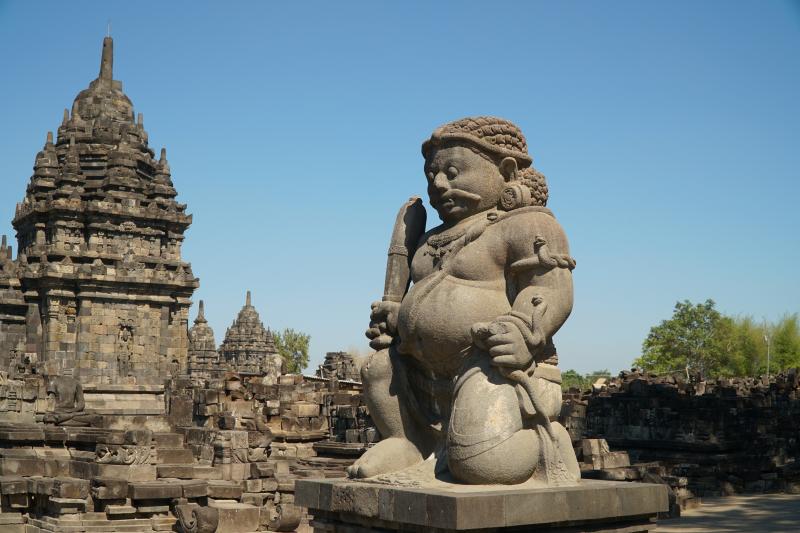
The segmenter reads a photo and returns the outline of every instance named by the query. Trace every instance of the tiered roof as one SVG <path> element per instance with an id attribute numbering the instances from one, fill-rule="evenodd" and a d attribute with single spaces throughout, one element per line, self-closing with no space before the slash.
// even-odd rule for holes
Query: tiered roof
<path id="1" fill-rule="evenodd" d="M 252 303 L 250 291 L 247 291 L 246 302 L 231 326 L 227 329 L 224 341 L 220 347 L 220 352 L 222 359 L 232 364 L 241 372 L 267 373 L 277 360 L 274 356 L 278 354 L 271 331 L 265 327 L 261 321 L 258 313 Z"/>
<path id="2" fill-rule="evenodd" d="M 186 211 L 186 205 L 177 202 L 165 149 L 161 150 L 159 159 L 149 146 L 142 115 L 135 117 L 131 100 L 122 92 L 122 82 L 113 79 L 113 40 L 108 36 L 104 40 L 99 77 L 76 97 L 71 111 L 65 110 L 55 143 L 50 131 L 43 149 L 36 156 L 34 170 L 23 201 L 17 205 L 13 225 L 19 236 L 20 278 L 44 278 L 51 276 L 85 279 L 104 275 L 107 281 L 142 282 L 185 287 L 190 292 L 199 285 L 191 271 L 190 265 L 181 261 L 179 245 L 193 218 Z M 161 241 L 145 250 L 126 247 L 110 237 L 121 231 L 146 241 Z M 95 234 L 108 232 L 109 238 L 84 239 L 89 229 Z M 134 281 L 131 275 L 134 268 L 142 269 Z"/>
<path id="3" fill-rule="evenodd" d="M 216 349 L 216 344 L 213 329 L 209 326 L 204 314 L 204 302 L 200 299 L 198 314 L 192 327 L 188 332 L 189 344 L 188 354 L 189 356 L 189 373 L 194 376 L 209 378 L 214 372 L 219 370 L 218 364 L 219 360 Z"/>

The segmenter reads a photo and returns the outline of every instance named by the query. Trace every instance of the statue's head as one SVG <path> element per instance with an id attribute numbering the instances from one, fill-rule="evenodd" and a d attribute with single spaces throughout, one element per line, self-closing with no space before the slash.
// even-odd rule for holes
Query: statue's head
<path id="1" fill-rule="evenodd" d="M 519 128 L 507 120 L 494 117 L 470 117 L 451 122 L 437 128 L 428 140 L 422 145 L 430 202 L 444 222 L 452 223 L 495 207 L 508 210 L 527 205 L 546 205 L 548 192 L 544 176 L 532 168 L 532 159 L 528 153 L 526 140 Z"/>

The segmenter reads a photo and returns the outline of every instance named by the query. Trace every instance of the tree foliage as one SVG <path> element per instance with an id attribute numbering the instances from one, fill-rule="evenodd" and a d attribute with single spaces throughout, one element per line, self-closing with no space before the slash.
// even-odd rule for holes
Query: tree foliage
<path id="1" fill-rule="evenodd" d="M 800 366 L 800 325 L 797 314 L 786 315 L 775 323 L 758 323 L 751 317 L 730 317 L 722 314 L 716 309 L 713 299 L 696 305 L 686 300 L 676 303 L 672 317 L 651 328 L 642 348 L 642 355 L 634 361 L 634 365 L 650 371 L 661 373 L 684 369 L 701 372 L 705 377 L 734 376 L 757 376 L 767 373 L 767 337 L 770 345 L 770 374 Z"/>
<path id="2" fill-rule="evenodd" d="M 582 375 L 572 368 L 562 373 L 562 382 L 561 386 L 563 391 L 567 391 L 571 388 L 575 388 L 579 390 L 586 390 L 590 388 L 594 382 L 603 377 L 608 378 L 612 377 L 608 369 L 598 370 Z"/>
<path id="3" fill-rule="evenodd" d="M 731 326 L 730 321 L 715 309 L 715 302 L 710 299 L 703 303 L 693 304 L 687 300 L 676 303 L 672 317 L 651 328 L 649 333 L 643 344 L 641 357 L 635 361 L 635 365 L 657 372 L 669 372 L 687 368 L 691 371 L 698 371 L 705 375 L 718 373 L 725 363 L 728 355 L 727 339 Z"/>
<path id="4" fill-rule="evenodd" d="M 282 331 L 274 333 L 274 341 L 279 354 L 283 357 L 287 364 L 287 369 L 289 373 L 301 373 L 306 368 L 309 358 L 308 350 L 309 352 L 310 335 L 295 330 L 291 328 L 287 328 Z"/>

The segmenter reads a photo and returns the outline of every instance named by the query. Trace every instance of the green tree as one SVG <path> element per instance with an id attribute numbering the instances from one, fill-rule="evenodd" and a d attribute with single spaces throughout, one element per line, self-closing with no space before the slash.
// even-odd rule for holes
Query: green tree
<path id="1" fill-rule="evenodd" d="M 764 324 L 757 323 L 751 316 L 733 318 L 733 330 L 730 339 L 731 343 L 728 360 L 728 374 L 735 376 L 749 376 L 754 377 L 766 373 L 766 344 L 763 337 L 767 331 Z"/>
<path id="2" fill-rule="evenodd" d="M 792 367 L 796 367 L 800 366 L 800 328 L 798 322 L 798 315 L 796 314 L 786 315 L 779 320 L 771 329 L 770 337 L 771 345 L 771 371 L 775 372 L 785 370 Z"/>
<path id="3" fill-rule="evenodd" d="M 729 372 L 729 354 L 732 346 L 733 320 L 720 314 L 715 308 L 715 302 L 710 299 L 703 303 L 693 304 L 687 300 L 676 303 L 672 317 L 651 328 L 650 332 L 643 343 L 642 354 L 633 364 L 655 372 L 669 372 L 686 368 L 711 376 Z"/>
<path id="4" fill-rule="evenodd" d="M 310 335 L 295 330 L 291 328 L 287 328 L 282 331 L 274 333 L 274 341 L 279 354 L 283 357 L 287 364 L 287 369 L 289 373 L 301 373 L 303 369 L 307 366 L 309 357 L 308 353 L 310 340 Z"/>
<path id="5" fill-rule="evenodd" d="M 569 369 L 562 373 L 562 382 L 561 386 L 563 391 L 567 391 L 571 388 L 575 388 L 580 390 L 584 389 L 586 384 L 585 379 L 580 373 L 573 369 Z"/>

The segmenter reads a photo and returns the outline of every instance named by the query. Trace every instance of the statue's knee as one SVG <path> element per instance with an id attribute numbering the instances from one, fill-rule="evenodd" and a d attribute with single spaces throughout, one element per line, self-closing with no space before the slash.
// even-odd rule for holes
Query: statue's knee
<path id="1" fill-rule="evenodd" d="M 383 349 L 371 355 L 361 369 L 361 377 L 363 383 L 372 383 L 386 378 L 390 375 L 391 365 L 389 353 L 389 349 Z"/>
<path id="2" fill-rule="evenodd" d="M 537 437 L 530 429 L 516 432 L 512 437 L 492 448 L 469 458 L 456 459 L 451 456 L 448 460 L 448 466 L 450 471 L 459 481 L 471 484 L 516 484 L 524 482 L 531 478 L 539 460 L 539 449 Z"/>

